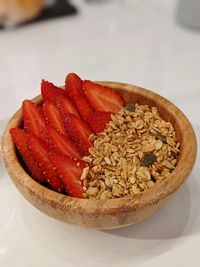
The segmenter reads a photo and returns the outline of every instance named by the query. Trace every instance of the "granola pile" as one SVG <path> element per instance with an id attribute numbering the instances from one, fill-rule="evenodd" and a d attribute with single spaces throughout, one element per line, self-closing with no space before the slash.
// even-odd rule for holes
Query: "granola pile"
<path id="1" fill-rule="evenodd" d="M 176 140 L 176 133 L 171 123 L 162 119 L 156 107 L 150 107 L 147 105 L 131 104 L 127 104 L 127 106 L 122 108 L 119 112 L 112 116 L 112 120 L 108 124 L 106 129 L 98 135 L 91 135 L 90 139 L 94 141 L 94 146 L 89 149 L 90 155 L 83 158 L 84 161 L 89 163 L 91 167 L 86 167 L 83 172 L 81 178 L 85 190 L 84 197 L 92 199 L 102 199 L 117 198 L 129 195 L 135 195 L 154 186 L 159 183 L 169 175 L 175 168 L 178 158 L 180 145 Z"/>

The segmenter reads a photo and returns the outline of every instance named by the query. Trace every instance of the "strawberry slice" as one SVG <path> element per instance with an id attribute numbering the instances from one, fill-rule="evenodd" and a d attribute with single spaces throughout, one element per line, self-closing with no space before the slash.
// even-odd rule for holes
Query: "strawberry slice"
<path id="1" fill-rule="evenodd" d="M 41 82 L 41 92 L 43 99 L 43 101 L 50 101 L 55 102 L 56 97 L 60 95 L 65 96 L 65 91 L 62 89 L 56 86 L 53 83 L 43 80 Z"/>
<path id="2" fill-rule="evenodd" d="M 53 189 L 56 191 L 61 192 L 64 190 L 64 186 L 62 181 L 59 176 L 53 165 L 49 159 L 49 151 L 47 145 L 34 135 L 32 134 L 28 134 L 28 144 L 31 152 L 35 160 L 37 161 L 45 176 L 47 181 L 51 187 Z"/>
<path id="3" fill-rule="evenodd" d="M 78 111 L 76 107 L 73 103 L 69 98 L 65 96 L 66 97 L 59 95 L 61 96 L 56 97 L 56 105 L 59 110 L 61 114 L 64 113 L 72 113 L 78 116 L 79 118 L 79 114 Z"/>
<path id="4" fill-rule="evenodd" d="M 50 150 L 61 154 L 67 155 L 72 158 L 77 159 L 81 159 L 80 153 L 78 151 L 76 147 L 69 138 L 66 137 L 66 135 L 64 135 L 58 132 L 54 127 L 50 127 L 48 130 L 48 138 Z"/>
<path id="5" fill-rule="evenodd" d="M 21 129 L 17 128 L 12 128 L 10 131 L 11 136 L 13 141 L 20 153 L 23 159 L 31 174 L 31 176 L 39 182 L 43 184 L 46 180 L 42 172 L 42 171 L 35 160 L 34 159 L 28 147 L 27 138 L 25 131 Z"/>
<path id="6" fill-rule="evenodd" d="M 65 89 L 67 94 L 72 101 L 74 97 L 81 96 L 83 95 L 82 88 L 81 90 L 82 86 L 82 81 L 79 76 L 74 73 L 69 73 L 66 78 L 65 83 Z"/>
<path id="7" fill-rule="evenodd" d="M 103 112 L 97 111 L 92 113 L 88 116 L 87 121 L 88 123 L 95 133 L 97 134 L 101 132 L 106 128 L 107 124 L 111 119 L 111 113 L 107 112 Z"/>
<path id="8" fill-rule="evenodd" d="M 45 142 L 47 137 L 46 134 L 47 129 L 46 128 L 45 119 L 43 113 L 42 108 L 31 101 L 29 100 L 24 100 L 22 105 L 22 109 L 24 122 L 24 127 L 27 132 L 31 132 L 35 134 L 35 135 L 39 137 Z"/>
<path id="9" fill-rule="evenodd" d="M 122 98 L 117 92 L 112 89 L 95 83 L 87 80 L 86 80 L 82 82 L 82 89 L 84 92 L 89 102 L 93 108 L 97 111 L 102 111 L 114 113 L 117 113 L 124 104 L 124 100 Z"/>
<path id="10" fill-rule="evenodd" d="M 92 142 L 89 139 L 90 134 L 94 133 L 93 132 L 85 121 L 75 115 L 70 113 L 66 113 L 63 117 L 64 125 L 65 125 L 65 129 L 68 134 L 70 138 L 76 146 L 82 156 L 87 155 L 89 154 L 88 149 L 92 146 Z"/>
<path id="11" fill-rule="evenodd" d="M 77 162 L 77 166 L 81 168 L 82 170 L 86 167 L 89 166 L 89 163 L 84 162 L 86 161 L 80 160 L 73 160 Z"/>
<path id="12" fill-rule="evenodd" d="M 53 104 L 55 103 L 46 101 L 43 105 L 43 109 L 45 116 L 47 124 L 48 127 L 52 126 L 58 131 L 64 135 L 66 135 L 65 128 L 60 114 L 58 108 Z"/>
<path id="13" fill-rule="evenodd" d="M 87 99 L 84 96 L 74 97 L 74 102 L 80 114 L 83 119 L 87 119 L 87 118 L 93 111 L 93 110 Z"/>
<path id="14" fill-rule="evenodd" d="M 69 194 L 69 195 L 73 197 L 82 198 L 84 193 L 82 184 L 80 179 L 82 172 L 82 168 L 74 161 L 67 156 L 56 154 L 58 153 L 52 153 L 49 157 L 51 161 L 55 167 L 61 178 L 64 184 L 65 188 Z"/>

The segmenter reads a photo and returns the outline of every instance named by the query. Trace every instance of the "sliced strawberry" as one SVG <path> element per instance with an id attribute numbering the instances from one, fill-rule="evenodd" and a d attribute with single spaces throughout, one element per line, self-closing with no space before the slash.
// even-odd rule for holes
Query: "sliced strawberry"
<path id="1" fill-rule="evenodd" d="M 48 136 L 49 146 L 51 151 L 57 152 L 61 154 L 67 155 L 72 158 L 77 159 L 81 159 L 80 153 L 78 151 L 76 147 L 69 138 L 66 137 L 66 135 L 64 135 L 58 132 L 54 127 L 50 127 L 48 130 Z"/>
<path id="2" fill-rule="evenodd" d="M 110 88 L 97 84 L 93 82 L 87 80 L 82 82 L 82 89 L 91 105 L 96 111 L 102 111 L 114 113 L 117 113 L 124 104 L 124 100 L 123 99 L 117 92 Z"/>
<path id="3" fill-rule="evenodd" d="M 24 100 L 22 106 L 23 115 L 24 123 L 24 127 L 27 132 L 29 132 L 33 133 L 37 136 L 41 138 L 45 143 L 46 141 L 46 133 L 47 129 L 46 128 L 45 119 L 43 113 L 42 108 L 31 101 L 29 100 Z"/>
<path id="4" fill-rule="evenodd" d="M 82 172 L 82 168 L 76 164 L 78 163 L 74 161 L 67 156 L 56 154 L 58 153 L 52 153 L 49 157 L 51 161 L 55 167 L 61 178 L 64 184 L 65 188 L 69 194 L 69 195 L 73 197 L 82 198 L 83 196 L 83 187 L 80 179 Z"/>
<path id="5" fill-rule="evenodd" d="M 88 116 L 87 121 L 88 123 L 95 133 L 97 134 L 101 132 L 106 128 L 107 124 L 111 119 L 111 113 L 107 112 L 103 112 L 97 111 L 92 113 Z"/>
<path id="6" fill-rule="evenodd" d="M 43 109 L 47 124 L 48 127 L 52 126 L 58 131 L 64 135 L 66 135 L 65 128 L 60 114 L 58 108 L 53 104 L 55 103 L 51 102 L 46 101 L 43 105 Z"/>
<path id="7" fill-rule="evenodd" d="M 87 118 L 93 111 L 93 110 L 87 99 L 84 96 L 74 97 L 74 102 L 80 114 L 83 119 L 87 119 Z"/>
<path id="8" fill-rule="evenodd" d="M 61 114 L 64 113 L 72 113 L 78 116 L 79 118 L 79 114 L 77 109 L 73 102 L 67 97 L 62 96 L 58 96 L 56 99 L 56 105 L 59 110 Z"/>
<path id="9" fill-rule="evenodd" d="M 12 128 L 10 131 L 10 133 L 12 137 L 12 139 L 20 153 L 24 161 L 30 172 L 32 177 L 42 183 L 44 183 L 46 180 L 42 172 L 42 171 L 33 157 L 28 147 L 27 138 L 25 131 L 21 129 L 17 128 Z"/>
<path id="10" fill-rule="evenodd" d="M 65 83 L 65 88 L 66 92 L 69 97 L 69 98 L 73 100 L 73 98 L 79 96 L 83 95 L 82 88 L 81 90 L 82 86 L 82 81 L 79 76 L 74 73 L 69 73 L 66 78 Z"/>
<path id="11" fill-rule="evenodd" d="M 30 150 L 33 156 L 38 163 L 43 172 L 43 173 L 45 176 L 47 181 L 51 187 L 53 189 L 56 191 L 61 192 L 64 190 L 64 186 L 62 181 L 59 176 L 53 165 L 49 159 L 49 151 L 47 145 L 34 135 L 32 134 L 28 134 L 28 142 Z"/>
<path id="12" fill-rule="evenodd" d="M 50 101 L 55 102 L 56 97 L 60 95 L 65 96 L 65 91 L 62 89 L 56 86 L 52 83 L 44 80 L 42 80 L 41 85 L 41 92 L 43 99 L 43 101 Z"/>
<path id="13" fill-rule="evenodd" d="M 77 147 L 81 155 L 81 156 L 88 155 L 88 149 L 92 146 L 92 142 L 89 139 L 90 134 L 94 133 L 92 131 L 86 122 L 82 119 L 73 114 L 67 112 L 63 118 L 63 119 L 66 131 L 73 142 Z"/>
<path id="14" fill-rule="evenodd" d="M 78 168 L 79 166 L 82 170 L 83 169 L 88 166 L 89 166 L 89 164 L 82 160 L 73 160 L 76 161 Z"/>

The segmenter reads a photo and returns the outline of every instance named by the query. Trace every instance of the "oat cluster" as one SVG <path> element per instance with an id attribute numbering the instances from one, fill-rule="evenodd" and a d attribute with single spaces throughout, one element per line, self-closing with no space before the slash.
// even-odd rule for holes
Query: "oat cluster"
<path id="1" fill-rule="evenodd" d="M 95 199 L 106 199 L 122 197 L 128 195 L 135 195 L 148 189 L 155 186 L 168 176 L 174 169 L 177 163 L 180 145 L 176 140 L 176 136 L 175 131 L 171 123 L 162 119 L 156 107 L 150 107 L 147 105 L 130 104 L 122 108 L 117 114 L 112 115 L 112 119 L 108 124 L 106 129 L 98 135 L 91 135 L 90 139 L 94 141 L 94 146 L 89 149 L 90 155 L 82 159 L 89 163 L 90 167 L 85 168 L 81 177 L 85 190 L 84 197 Z"/>

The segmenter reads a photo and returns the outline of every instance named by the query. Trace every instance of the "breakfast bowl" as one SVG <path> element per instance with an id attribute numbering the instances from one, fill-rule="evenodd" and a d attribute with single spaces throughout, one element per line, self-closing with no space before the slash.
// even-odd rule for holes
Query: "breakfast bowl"
<path id="1" fill-rule="evenodd" d="M 163 97 L 149 90 L 133 85 L 116 82 L 97 82 L 100 84 L 111 88 L 119 93 L 123 98 L 126 103 L 131 103 L 146 104 L 151 107 L 156 107 L 164 120 L 171 122 L 175 130 L 177 139 L 180 144 L 180 151 L 177 164 L 173 172 L 157 185 L 137 195 L 110 199 L 91 199 L 71 197 L 54 191 L 36 182 L 29 174 L 24 166 L 23 162 L 16 149 L 9 132 L 12 127 L 21 127 L 23 121 L 21 108 L 18 110 L 9 121 L 5 129 L 2 140 L 2 156 L 5 167 L 12 181 L 23 196 L 34 206 L 42 212 L 47 215 L 61 221 L 72 224 L 89 228 L 102 229 L 112 229 L 122 227 L 142 221 L 150 216 L 164 205 L 177 191 L 189 175 L 192 170 L 196 157 L 196 153 L 197 147 L 195 135 L 192 127 L 185 115 L 172 103 Z M 33 99 L 34 103 L 42 103 L 42 97 L 38 96 Z"/>

